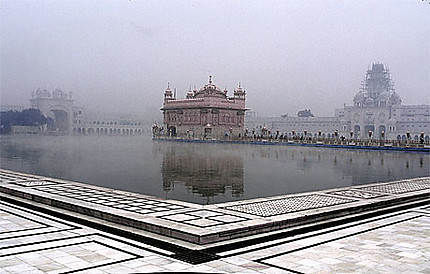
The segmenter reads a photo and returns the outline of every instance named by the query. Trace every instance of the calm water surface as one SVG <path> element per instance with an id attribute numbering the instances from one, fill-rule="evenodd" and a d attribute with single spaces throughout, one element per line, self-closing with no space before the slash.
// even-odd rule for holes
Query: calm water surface
<path id="1" fill-rule="evenodd" d="M 202 144 L 152 141 L 150 136 L 120 136 L 116 137 L 104 136 L 1 136 L 1 168 L 82 182 L 112 188 L 203 204 L 247 199 L 349 186 L 407 178 L 430 176 L 430 154 L 414 153 L 295 147 L 228 144 Z"/>

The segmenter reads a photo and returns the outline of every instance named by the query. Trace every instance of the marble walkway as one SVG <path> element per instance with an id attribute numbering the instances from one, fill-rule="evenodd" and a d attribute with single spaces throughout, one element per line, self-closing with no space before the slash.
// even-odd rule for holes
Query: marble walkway
<path id="1" fill-rule="evenodd" d="M 148 272 L 192 272 L 215 273 L 389 273 L 430 273 L 430 206 L 426 205 L 386 215 L 300 235 L 261 243 L 217 254 L 219 259 L 200 264 L 191 264 L 175 259 L 173 253 L 147 244 L 124 238 L 4 202 L 0 202 L 0 273 L 125 273 Z"/>
<path id="2" fill-rule="evenodd" d="M 274 197 L 206 206 L 136 194 L 32 175 L 0 170 L 0 273 L 116 273 L 161 272 L 248 273 L 430 273 L 430 178 L 423 178 L 324 191 L 305 194 Z M 319 220 L 277 230 L 266 230 L 266 224 L 288 224 L 288 220 L 301 220 L 308 215 L 322 216 L 325 223 L 317 228 L 305 229 Z M 374 213 L 355 218 L 342 214 L 329 218 L 330 214 L 344 209 L 353 211 L 360 207 L 375 207 Z M 130 227 L 116 217 L 122 214 L 131 225 L 137 222 L 169 229 L 169 233 L 151 233 L 151 226 L 144 230 Z M 215 241 L 197 242 L 189 232 L 212 239 L 216 236 Z M 389 208 L 394 206 L 393 210 L 379 211 L 384 203 Z M 235 231 L 239 233 L 250 232 L 237 238 L 233 237 Z M 221 239 L 225 233 L 229 235 L 226 239 Z M 297 226 L 299 233 L 293 233 Z M 181 238 L 174 233 L 182 233 Z M 80 221 L 89 219 L 88 223 Z"/>

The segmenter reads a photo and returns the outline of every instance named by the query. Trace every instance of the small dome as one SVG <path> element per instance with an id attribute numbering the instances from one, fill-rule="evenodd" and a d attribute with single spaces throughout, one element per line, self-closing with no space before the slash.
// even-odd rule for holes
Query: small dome
<path id="1" fill-rule="evenodd" d="M 173 98 L 173 94 L 171 88 L 170 90 L 170 85 L 169 82 L 167 88 L 164 93 L 164 97 L 167 98 L 171 99 Z"/>
<path id="2" fill-rule="evenodd" d="M 235 92 L 243 92 L 243 89 L 241 85 L 241 82 L 239 82 L 238 86 L 235 90 Z"/>
<path id="3" fill-rule="evenodd" d="M 226 87 L 225 87 L 223 92 L 224 92 L 225 95 L 227 95 L 228 91 Z"/>
<path id="4" fill-rule="evenodd" d="M 190 99 L 194 97 L 194 93 L 192 89 L 191 90 L 191 86 L 188 92 L 187 91 L 186 98 L 189 99 Z"/>
<path id="5" fill-rule="evenodd" d="M 403 102 L 402 101 L 400 97 L 397 93 L 394 92 L 391 96 L 390 101 L 391 104 L 394 105 L 399 105 Z"/>

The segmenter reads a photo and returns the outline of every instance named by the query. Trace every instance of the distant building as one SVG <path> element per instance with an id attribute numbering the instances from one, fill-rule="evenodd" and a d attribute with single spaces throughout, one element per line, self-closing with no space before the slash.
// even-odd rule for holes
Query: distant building
<path id="1" fill-rule="evenodd" d="M 150 131 L 151 123 L 144 124 L 142 119 L 139 114 L 121 113 L 102 113 L 86 111 L 81 123 L 73 123 L 73 134 L 84 135 L 140 135 L 144 133 L 146 128 L 148 134 Z"/>
<path id="2" fill-rule="evenodd" d="M 53 91 L 49 93 L 46 89 L 44 90 L 38 89 L 32 93 L 31 108 L 39 109 L 44 116 L 47 117 L 52 118 L 54 122 L 53 128 L 48 130 L 53 130 L 66 133 L 71 133 L 73 124 L 80 124 L 82 115 L 82 109 L 74 106 L 74 101 L 72 98 L 72 92 L 67 93 L 57 88 Z"/>
<path id="3" fill-rule="evenodd" d="M 240 85 L 233 91 L 233 97 L 228 97 L 226 89 L 222 91 L 212 82 L 212 78 L 210 75 L 208 83 L 198 90 L 189 90 L 186 95 L 186 99 L 177 99 L 173 93 L 169 85 L 164 93 L 164 103 L 161 109 L 163 113 L 164 123 L 164 135 L 175 136 L 213 138 L 220 138 L 228 136 L 243 136 L 244 132 L 245 100 L 246 92 Z"/>
<path id="4" fill-rule="evenodd" d="M 142 121 L 120 120 L 95 120 L 91 122 L 87 122 L 77 125 L 73 125 L 73 134 L 84 135 L 142 135 L 145 131 L 143 126 Z M 148 127 L 147 127 L 149 132 L 149 125 Z"/>
<path id="5" fill-rule="evenodd" d="M 38 89 L 32 93 L 31 107 L 39 109 L 44 116 L 50 118 L 54 121 L 54 125 L 48 125 L 47 131 L 55 131 L 64 134 L 95 135 L 140 135 L 144 133 L 143 125 L 141 120 L 127 118 L 104 114 L 103 117 L 91 117 L 91 115 L 84 116 L 83 107 L 75 107 L 71 92 L 67 93 L 59 89 L 50 92 Z M 29 131 L 26 129 L 17 129 L 15 133 L 19 133 L 19 130 L 24 131 Z"/>
<path id="6" fill-rule="evenodd" d="M 337 110 L 336 113 L 342 124 L 341 132 L 353 132 L 354 136 L 364 137 L 368 135 L 370 130 L 376 138 L 381 138 L 383 134 L 388 134 L 390 138 L 396 137 L 390 134 L 395 131 L 396 121 L 392 115 L 397 107 L 401 105 L 402 101 L 394 90 L 393 83 L 390 76 L 389 70 L 382 64 L 377 63 L 372 65 L 372 69 L 367 71 L 362 87 L 359 92 L 355 95 L 353 102 L 354 106 L 345 106 L 343 110 Z"/>
<path id="7" fill-rule="evenodd" d="M 362 87 L 354 97 L 352 106 L 345 106 L 341 109 L 335 109 L 335 117 L 290 117 L 286 115 L 279 117 L 247 117 L 246 123 L 246 127 L 258 130 L 264 127 L 273 132 L 282 132 L 289 136 L 294 132 L 299 135 L 303 135 L 306 130 L 307 136 L 317 136 L 321 133 L 322 137 L 334 137 L 335 135 L 348 137 L 359 138 L 369 138 L 370 132 L 370 138 L 385 139 L 400 139 L 404 140 L 409 139 L 418 141 L 422 135 L 426 141 L 430 141 L 430 105 L 402 105 L 402 101 L 399 95 L 395 92 L 393 83 L 388 68 L 379 63 L 375 63 L 367 72 Z"/>

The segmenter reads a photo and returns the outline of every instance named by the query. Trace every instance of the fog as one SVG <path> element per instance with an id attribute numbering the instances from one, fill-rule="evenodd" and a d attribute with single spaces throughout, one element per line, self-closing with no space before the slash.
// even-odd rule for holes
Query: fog
<path id="1" fill-rule="evenodd" d="M 136 0 L 100 1 L 81 0 L 59 1 L 55 0 L 9 1 L 1 0 L 0 20 L 1 42 L 1 105 L 29 105 L 30 93 L 40 87 L 51 91 L 57 87 L 67 92 L 72 91 L 78 105 L 89 111 L 130 112 L 142 113 L 151 119 L 159 114 L 167 83 L 178 89 L 178 97 L 184 97 L 190 86 L 199 88 L 207 82 L 209 74 L 213 75 L 214 83 L 221 88 L 227 87 L 230 93 L 241 81 L 247 92 L 247 107 L 258 112 L 260 116 L 278 116 L 285 113 L 295 115 L 299 109 L 310 108 L 317 116 L 332 116 L 334 108 L 342 108 L 344 103 L 351 105 L 353 97 L 358 90 L 368 68 L 373 62 L 381 62 L 389 66 L 396 90 L 406 104 L 430 104 L 430 6 L 428 1 L 415 0 L 393 1 L 314 1 L 140 1 Z"/>

